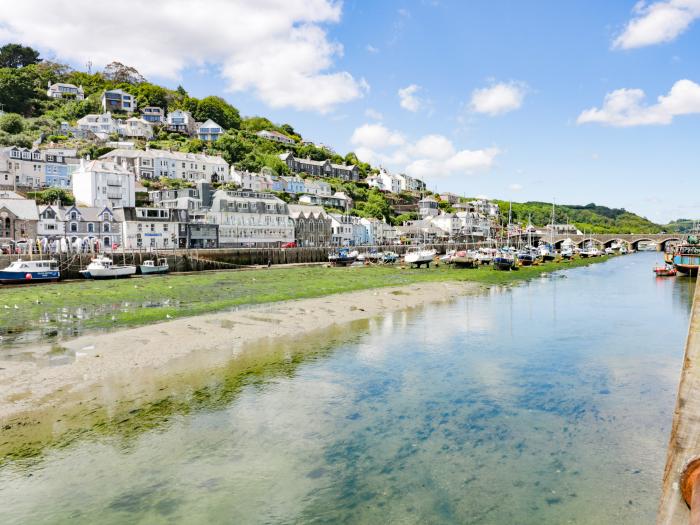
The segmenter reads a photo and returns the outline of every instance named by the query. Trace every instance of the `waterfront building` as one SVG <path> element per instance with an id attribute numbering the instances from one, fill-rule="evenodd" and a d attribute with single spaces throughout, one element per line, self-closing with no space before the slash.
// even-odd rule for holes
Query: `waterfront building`
<path id="1" fill-rule="evenodd" d="M 330 214 L 331 220 L 332 237 L 331 240 L 332 244 L 338 246 L 357 246 L 369 244 L 369 233 L 367 227 L 362 223 L 360 217 L 342 214 Z"/>
<path id="2" fill-rule="evenodd" d="M 475 242 L 481 241 L 491 237 L 491 233 L 493 228 L 494 223 L 489 217 L 477 212 L 464 212 L 460 211 L 455 214 L 460 223 L 460 232 L 461 236 Z"/>
<path id="3" fill-rule="evenodd" d="M 214 121 L 209 119 L 205 122 L 197 125 L 196 135 L 198 139 L 207 142 L 213 142 L 219 139 L 224 133 L 224 129 Z"/>
<path id="4" fill-rule="evenodd" d="M 165 112 L 162 108 L 154 106 L 147 106 L 140 110 L 142 118 L 146 121 L 153 125 L 161 125 L 165 123 Z"/>
<path id="5" fill-rule="evenodd" d="M 331 163 L 330 160 L 318 161 L 294 157 L 290 151 L 280 155 L 280 159 L 284 161 L 293 173 L 303 173 L 317 177 L 332 178 L 336 178 L 348 181 L 359 181 L 359 168 L 355 165 L 342 165 Z"/>
<path id="6" fill-rule="evenodd" d="M 166 124 L 167 131 L 170 131 L 185 134 L 191 137 L 196 131 L 196 122 L 190 112 L 179 109 L 168 113 Z"/>
<path id="7" fill-rule="evenodd" d="M 219 225 L 203 222 L 190 220 L 187 224 L 187 248 L 206 249 L 219 248 Z"/>
<path id="8" fill-rule="evenodd" d="M 219 246 L 224 247 L 277 247 L 283 244 L 294 241 L 294 224 L 289 214 L 287 203 L 272 194 L 246 191 L 229 191 L 219 190 L 214 193 L 211 207 L 206 216 L 207 222 L 219 225 Z"/>
<path id="9" fill-rule="evenodd" d="M 157 208 L 125 207 L 115 210 L 115 218 L 121 225 L 123 245 L 126 250 L 164 250 L 178 248 L 185 248 L 187 244 L 187 225 L 189 221 L 187 210 Z"/>
<path id="10" fill-rule="evenodd" d="M 390 245 L 395 243 L 397 239 L 397 233 L 396 228 L 386 222 L 386 221 L 375 218 L 361 218 L 360 223 L 367 229 L 367 244 L 372 245 Z"/>
<path id="11" fill-rule="evenodd" d="M 47 149 L 49 150 L 30 149 L 13 146 L 0 149 L 0 186 L 10 187 L 21 186 L 19 187 L 38 188 L 48 186 L 61 187 L 65 188 L 70 186 L 70 178 L 79 161 L 75 156 L 75 150 Z"/>
<path id="12" fill-rule="evenodd" d="M 340 210 L 346 211 L 352 209 L 353 200 L 343 192 L 337 192 L 330 196 L 314 195 L 302 195 L 299 199 L 299 203 L 309 205 L 317 205 L 334 208 Z"/>
<path id="13" fill-rule="evenodd" d="M 37 237 L 52 240 L 65 237 L 66 229 L 65 210 L 58 205 L 39 205 L 38 211 Z"/>
<path id="14" fill-rule="evenodd" d="M 441 213 L 434 216 L 427 216 L 426 219 L 435 227 L 441 230 L 448 239 L 457 239 L 461 237 L 462 225 L 461 220 L 453 213 Z"/>
<path id="15" fill-rule="evenodd" d="M 295 234 L 295 240 L 298 246 L 302 247 L 313 246 L 326 246 L 331 244 L 332 238 L 332 219 L 321 206 L 299 205 L 289 204 L 288 207 L 290 216 L 294 222 Z"/>
<path id="16" fill-rule="evenodd" d="M 442 242 L 448 240 L 445 232 L 431 224 L 431 220 L 423 220 L 409 221 L 401 225 L 396 227 L 397 235 L 403 243 L 410 244 L 431 244 L 440 241 Z"/>
<path id="17" fill-rule="evenodd" d="M 61 99 L 84 100 L 84 91 L 82 86 L 76 86 L 72 84 L 62 83 L 53 83 L 49 82 L 48 84 L 47 97 L 55 99 Z"/>
<path id="18" fill-rule="evenodd" d="M 296 142 L 291 138 L 286 135 L 276 131 L 272 130 L 273 131 L 266 130 L 262 130 L 258 132 L 257 131 L 256 135 L 263 138 L 277 142 L 288 144 L 293 144 Z"/>
<path id="19" fill-rule="evenodd" d="M 164 189 L 148 192 L 150 201 L 154 206 L 158 207 L 176 209 L 185 209 L 189 212 L 197 211 L 202 208 L 202 200 L 200 197 L 200 190 L 196 188 L 180 188 L 178 189 Z"/>
<path id="20" fill-rule="evenodd" d="M 139 179 L 158 179 L 162 177 L 194 182 L 204 179 L 208 182 L 227 182 L 229 178 L 229 165 L 222 157 L 202 154 L 174 152 L 149 148 L 145 150 L 135 150 L 119 149 L 111 151 L 102 156 L 101 159 L 109 160 L 123 165 Z"/>
<path id="21" fill-rule="evenodd" d="M 124 207 L 133 207 L 135 203 L 135 176 L 122 165 L 103 159 L 89 161 L 81 160 L 79 168 L 73 173 L 72 180 L 73 194 L 78 204 L 88 206 L 117 208 Z"/>
<path id="22" fill-rule="evenodd" d="M 43 230 L 47 239 L 53 240 L 62 236 L 51 232 L 50 225 L 54 225 L 61 230 L 57 223 L 63 221 L 64 236 L 73 246 L 77 240 L 99 240 L 103 247 L 108 250 L 114 245 L 119 246 L 121 242 L 121 229 L 115 218 L 114 210 L 107 206 L 96 207 L 92 206 L 77 206 L 73 205 L 66 208 L 55 206 L 40 208 L 44 216 L 40 222 L 44 222 Z"/>
<path id="23" fill-rule="evenodd" d="M 39 217 L 36 202 L 22 197 L 16 193 L 9 191 L 0 191 L 0 242 L 15 241 L 25 241 L 36 238 Z"/>
<path id="24" fill-rule="evenodd" d="M 103 112 L 124 112 L 131 113 L 136 110 L 136 101 L 134 96 L 121 89 L 114 89 L 103 92 L 101 99 L 101 101 Z"/>

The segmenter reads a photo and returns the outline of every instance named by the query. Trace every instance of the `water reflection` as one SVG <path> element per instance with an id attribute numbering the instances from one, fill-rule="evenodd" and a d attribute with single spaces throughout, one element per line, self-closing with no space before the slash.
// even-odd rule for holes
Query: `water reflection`
<path id="1" fill-rule="evenodd" d="M 337 341 L 332 352 L 312 359 L 297 360 L 292 368 L 271 369 L 243 382 L 216 377 L 207 386 L 208 397 L 195 393 L 156 427 L 143 426 L 126 441 L 113 431 L 48 452 L 38 464 L 13 463 L 0 470 L 0 495 L 8 523 L 121 523 L 125 522 L 336 523 L 648 523 L 653 521 L 688 317 L 690 295 L 685 280 L 657 281 L 650 272 L 657 254 L 639 254 L 510 288 L 493 288 L 487 294 L 371 321 L 353 340 Z"/>

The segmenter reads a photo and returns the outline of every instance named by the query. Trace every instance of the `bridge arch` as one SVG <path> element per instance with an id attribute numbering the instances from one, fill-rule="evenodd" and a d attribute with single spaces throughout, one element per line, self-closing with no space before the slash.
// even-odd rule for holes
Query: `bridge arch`
<path id="1" fill-rule="evenodd" d="M 659 241 L 658 244 L 658 249 L 661 251 L 665 252 L 671 243 L 680 244 L 684 240 L 679 237 L 670 237 Z"/>
<path id="2" fill-rule="evenodd" d="M 640 242 L 641 243 L 652 244 L 656 244 L 656 249 L 658 252 L 659 248 L 659 244 L 660 243 L 655 240 L 650 238 L 640 237 L 641 238 L 636 238 L 629 242 L 633 250 L 638 251 Z"/>
<path id="3" fill-rule="evenodd" d="M 617 243 L 621 245 L 623 244 L 627 246 L 629 248 L 631 243 L 627 240 L 619 238 L 612 238 L 607 240 L 602 245 L 606 248 L 611 247 L 613 243 Z"/>
<path id="4" fill-rule="evenodd" d="M 598 249 L 602 248 L 604 246 L 604 242 L 598 239 L 594 236 L 592 237 L 588 237 L 588 236 L 580 240 L 574 242 L 579 248 L 583 248 L 588 242 L 592 242 Z"/>

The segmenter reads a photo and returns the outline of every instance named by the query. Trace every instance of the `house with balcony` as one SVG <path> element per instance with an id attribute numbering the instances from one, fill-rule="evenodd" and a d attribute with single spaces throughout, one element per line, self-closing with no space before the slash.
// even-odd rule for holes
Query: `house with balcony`
<path id="1" fill-rule="evenodd" d="M 209 118 L 206 122 L 197 124 L 196 136 L 201 140 L 207 142 L 213 142 L 219 139 L 224 133 L 224 129 L 219 125 Z"/>
<path id="2" fill-rule="evenodd" d="M 141 116 L 144 120 L 155 126 L 163 125 L 166 121 L 165 116 L 165 112 L 162 108 L 154 106 L 148 106 L 140 109 Z"/>
<path id="3" fill-rule="evenodd" d="M 133 113 L 136 109 L 136 101 L 134 96 L 121 89 L 115 89 L 113 90 L 107 90 L 102 94 L 101 101 L 103 112 L 120 112 Z"/>
<path id="4" fill-rule="evenodd" d="M 82 86 L 76 86 L 72 84 L 62 83 L 53 83 L 49 82 L 48 84 L 47 97 L 54 99 L 84 100 L 84 91 Z"/>
<path id="5" fill-rule="evenodd" d="M 126 167 L 107 160 L 99 159 L 90 161 L 81 160 L 79 168 L 72 175 L 72 187 L 74 196 L 78 204 L 91 207 L 108 207 L 112 209 L 123 207 L 135 207 L 135 177 Z"/>
<path id="6" fill-rule="evenodd" d="M 304 181 L 304 193 L 320 196 L 331 196 L 333 192 L 330 184 L 324 181 L 307 178 Z"/>
<path id="7" fill-rule="evenodd" d="M 254 173 L 237 170 L 231 165 L 231 181 L 237 184 L 241 189 L 259 192 L 271 191 L 273 184 L 271 176 L 263 173 Z"/>
<path id="8" fill-rule="evenodd" d="M 112 118 L 111 112 L 107 112 L 102 114 L 88 114 L 77 121 L 77 126 L 79 130 L 93 133 L 98 138 L 102 140 L 108 139 L 111 134 L 118 134 L 120 130 L 119 122 Z"/>
<path id="9" fill-rule="evenodd" d="M 196 122 L 190 112 L 179 109 L 168 113 L 166 121 L 166 128 L 168 131 L 175 132 L 191 136 L 196 132 Z"/>
<path id="10" fill-rule="evenodd" d="M 118 125 L 118 132 L 120 136 L 131 138 L 137 138 L 145 140 L 149 140 L 153 137 L 154 133 L 152 124 L 144 119 L 142 118 L 132 117 L 127 119 Z"/>
<path id="11" fill-rule="evenodd" d="M 115 210 L 115 219 L 120 224 L 123 243 L 124 248 L 128 250 L 164 250 L 176 248 L 185 248 L 187 244 L 187 225 L 189 221 L 187 210 L 159 208 L 126 207 Z"/>

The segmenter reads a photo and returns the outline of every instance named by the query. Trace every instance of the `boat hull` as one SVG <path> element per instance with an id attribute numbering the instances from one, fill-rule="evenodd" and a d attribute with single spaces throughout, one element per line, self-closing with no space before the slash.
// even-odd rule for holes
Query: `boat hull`
<path id="1" fill-rule="evenodd" d="M 700 267 L 700 255 L 674 255 L 673 260 L 673 264 L 677 271 L 683 274 L 688 275 L 694 276 L 698 274 L 698 270 Z"/>
<path id="2" fill-rule="evenodd" d="M 20 272 L 0 271 L 0 283 L 5 284 L 15 284 L 37 282 L 47 282 L 60 280 L 60 271 L 38 271 Z M 27 278 L 28 275 L 32 277 Z"/>
<path id="3" fill-rule="evenodd" d="M 97 280 L 104 279 L 111 279 L 128 278 L 136 273 L 136 266 L 126 266 L 124 267 L 114 267 L 107 269 L 99 269 L 83 270 L 80 272 L 83 277 L 87 279 L 93 279 Z"/>
<path id="4" fill-rule="evenodd" d="M 165 274 L 169 273 L 169 266 L 148 266 L 140 265 L 139 270 L 142 275 L 154 275 Z"/>
<path id="5" fill-rule="evenodd" d="M 493 269 L 501 271 L 508 271 L 512 270 L 514 266 L 514 262 L 512 259 L 506 258 L 497 257 L 493 259 Z"/>
<path id="6" fill-rule="evenodd" d="M 454 256 L 451 258 L 451 262 L 455 267 L 464 268 L 475 268 L 479 266 L 479 262 L 476 258 L 468 256 Z"/>

